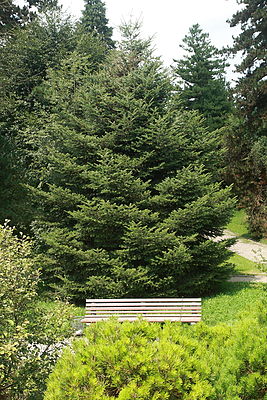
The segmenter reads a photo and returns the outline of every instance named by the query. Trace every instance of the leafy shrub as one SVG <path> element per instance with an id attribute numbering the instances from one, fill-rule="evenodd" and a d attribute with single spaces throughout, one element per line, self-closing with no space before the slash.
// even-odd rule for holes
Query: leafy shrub
<path id="1" fill-rule="evenodd" d="M 0 331 L 0 399 L 11 400 L 38 400 L 43 398 L 43 392 L 45 388 L 45 381 L 57 359 L 60 350 L 65 339 L 71 333 L 70 316 L 73 311 L 71 307 L 61 302 L 55 302 L 53 309 L 46 309 L 43 303 L 38 301 L 37 288 L 39 281 L 39 272 L 31 253 L 32 243 L 24 236 L 19 237 L 14 234 L 14 230 L 7 225 L 0 226 L 0 314 L 1 318 Z"/>
<path id="2" fill-rule="evenodd" d="M 49 379 L 44 400 L 80 400 L 84 399 L 97 400 L 165 400 L 266 400 L 267 378 L 266 372 L 267 358 L 266 328 L 267 321 L 264 315 L 267 309 L 259 306 L 259 312 L 254 315 L 250 314 L 232 326 L 222 324 L 212 327 L 200 323 L 192 327 L 182 326 L 178 323 L 154 324 L 141 320 L 134 323 L 126 322 L 121 324 L 114 320 L 98 323 L 87 328 L 84 338 L 76 340 L 71 347 L 66 348 Z"/>

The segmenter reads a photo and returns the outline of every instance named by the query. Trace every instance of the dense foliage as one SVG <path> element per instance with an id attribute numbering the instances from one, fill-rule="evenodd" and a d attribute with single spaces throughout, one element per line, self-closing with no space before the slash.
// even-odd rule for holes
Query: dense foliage
<path id="1" fill-rule="evenodd" d="M 179 98 L 183 106 L 188 109 L 194 110 L 198 110 L 205 118 L 207 126 L 212 130 L 223 127 L 231 110 L 231 104 L 228 98 L 227 86 L 224 78 L 226 63 L 224 59 L 217 49 L 212 45 L 209 39 L 209 34 L 203 32 L 198 23 L 189 28 L 189 33 L 183 40 L 183 44 L 179 46 L 184 50 L 185 54 L 181 59 L 177 60 L 173 68 L 174 74 L 178 79 L 180 85 Z"/>
<path id="2" fill-rule="evenodd" d="M 13 30 L 19 27 L 23 27 L 33 19 L 36 17 L 36 8 L 39 11 L 45 8 L 57 5 L 57 0 L 30 0 L 24 1 L 21 5 L 17 1 L 11 0 L 1 0 L 0 17 L 0 38 L 2 39 L 8 37 Z M 33 5 L 35 9 L 34 11 Z"/>
<path id="3" fill-rule="evenodd" d="M 40 280 L 40 272 L 37 268 L 32 253 L 32 243 L 24 236 L 19 237 L 14 234 L 14 229 L 5 225 L 0 227 L 0 314 L 1 318 L 0 331 L 0 398 L 7 400 L 38 400 L 43 398 L 43 392 L 45 388 L 45 380 L 54 365 L 64 341 L 71 334 L 70 316 L 73 311 L 71 307 L 59 302 L 54 304 L 53 308 L 47 309 L 44 304 L 38 302 L 37 291 L 37 286 Z"/>
<path id="4" fill-rule="evenodd" d="M 44 95 L 51 104 L 51 115 L 40 115 L 33 144 L 37 186 L 31 188 L 39 213 L 33 226 L 43 255 L 42 262 L 45 278 L 49 284 L 56 284 L 61 291 L 63 287 L 77 299 L 83 299 L 87 296 L 126 296 L 192 294 L 208 291 L 229 274 L 230 268 L 224 263 L 230 253 L 225 249 L 227 242 L 215 243 L 210 239 L 220 233 L 232 214 L 233 204 L 229 188 L 224 189 L 217 183 L 213 183 L 212 176 L 208 171 L 213 171 L 218 156 L 216 136 L 202 125 L 201 120 L 195 112 L 179 110 L 173 107 L 170 80 L 160 62 L 152 56 L 149 43 L 141 40 L 138 34 L 138 27 L 132 25 L 123 27 L 125 38 L 120 48 L 109 55 L 107 62 L 94 72 L 82 58 L 70 58 L 57 71 L 52 71 L 44 87 Z"/>
<path id="5" fill-rule="evenodd" d="M 267 319 L 262 305 L 257 305 L 258 309 L 251 312 L 231 326 L 220 324 L 210 328 L 201 322 L 193 327 L 185 327 L 175 323 L 167 323 L 163 326 L 142 321 L 119 323 L 115 320 L 95 324 L 86 330 L 85 337 L 74 342 L 72 346 L 66 349 L 49 379 L 45 400 L 67 400 L 87 398 L 94 400 L 127 400 L 135 398 L 141 400 L 171 399 L 176 400 L 265 400 L 267 383 L 267 350 L 266 335 Z"/>
<path id="6" fill-rule="evenodd" d="M 82 12 L 81 27 L 83 32 L 88 32 L 100 37 L 109 47 L 114 47 L 114 43 L 112 39 L 112 33 L 113 29 L 108 26 L 108 20 L 106 17 L 106 12 L 104 3 L 100 0 L 85 0 L 85 6 Z"/>
<path id="7" fill-rule="evenodd" d="M 0 42 L 0 82 L 1 87 L 0 96 L 0 164 L 1 168 L 0 177 L 1 182 L 0 205 L 0 220 L 2 224 L 7 217 L 13 224 L 25 227 L 29 225 L 32 217 L 29 207 L 29 201 L 23 186 L 27 181 L 27 175 L 31 173 L 28 167 L 28 161 L 31 150 L 26 144 L 22 132 L 29 125 L 31 118 L 30 113 L 36 106 L 36 102 L 41 100 L 38 87 L 46 77 L 47 69 L 56 67 L 61 59 L 74 49 L 74 36 L 73 27 L 69 18 L 64 18 L 57 6 L 44 12 L 40 17 L 35 19 L 22 28 L 14 29 L 5 41 Z"/>
<path id="8" fill-rule="evenodd" d="M 267 31 L 266 0 L 240 0 L 239 3 L 244 7 L 235 14 L 230 22 L 231 26 L 240 26 L 242 32 L 235 39 L 232 51 L 235 54 L 242 51 L 242 62 L 236 67 L 240 75 L 235 91 L 235 96 L 237 108 L 237 117 L 233 124 L 232 132 L 228 133 L 226 142 L 228 157 L 227 161 L 228 167 L 228 175 L 235 184 L 239 196 L 248 211 L 250 227 L 255 236 L 261 236 L 267 234 L 267 137 L 266 133 L 267 103 L 267 83 L 266 79 L 267 67 L 266 63 L 267 51 Z"/>

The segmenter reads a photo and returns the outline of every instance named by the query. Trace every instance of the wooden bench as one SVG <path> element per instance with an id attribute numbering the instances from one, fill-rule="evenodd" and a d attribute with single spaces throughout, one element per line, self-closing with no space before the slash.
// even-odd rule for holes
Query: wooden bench
<path id="1" fill-rule="evenodd" d="M 119 321 L 136 321 L 141 315 L 144 320 L 152 322 L 177 321 L 189 323 L 193 324 L 201 320 L 201 298 L 148 298 L 144 299 L 86 299 L 86 313 L 81 322 L 88 324 L 108 319 L 112 316 L 116 316 Z"/>

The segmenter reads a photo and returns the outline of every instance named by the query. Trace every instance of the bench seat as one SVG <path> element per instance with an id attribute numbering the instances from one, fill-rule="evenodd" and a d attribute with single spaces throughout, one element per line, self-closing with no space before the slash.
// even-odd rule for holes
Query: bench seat
<path id="1" fill-rule="evenodd" d="M 179 321 L 193 324 L 201 320 L 201 298 L 148 298 L 144 299 L 86 299 L 86 312 L 84 317 L 81 322 L 88 324 L 108 319 L 112 316 L 116 316 L 120 322 L 137 320 L 140 316 L 144 319 L 151 322 Z"/>

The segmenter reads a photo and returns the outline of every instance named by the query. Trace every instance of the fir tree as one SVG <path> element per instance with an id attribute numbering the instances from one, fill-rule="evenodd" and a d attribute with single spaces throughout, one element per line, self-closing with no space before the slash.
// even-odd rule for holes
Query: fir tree
<path id="1" fill-rule="evenodd" d="M 86 33 L 92 33 L 98 36 L 110 47 L 114 47 L 114 43 L 112 39 L 112 28 L 108 26 L 108 20 L 106 17 L 106 11 L 104 3 L 100 0 L 85 0 L 85 7 L 82 12 L 81 25 L 82 31 Z"/>
<path id="2" fill-rule="evenodd" d="M 97 72 L 75 59 L 73 63 L 51 72 L 47 85 L 47 92 L 54 111 L 45 117 L 34 138 L 35 152 L 36 186 L 31 188 L 39 214 L 33 226 L 41 254 L 40 261 L 47 284 L 81 301 L 87 296 L 112 296 L 191 295 L 209 290 L 228 275 L 229 267 L 224 263 L 228 256 L 225 242 L 215 243 L 209 238 L 219 234 L 232 213 L 233 202 L 230 198 L 228 189 L 222 189 L 218 183 L 214 184 L 201 163 L 208 167 L 215 153 L 214 138 L 201 123 L 196 112 L 176 110 L 172 105 L 172 88 L 169 77 L 158 59 L 154 58 L 147 42 L 142 42 L 138 36 L 137 25 L 123 27 L 127 37 L 120 48 L 110 54 L 106 63 Z M 72 67 L 76 74 L 69 75 Z"/>
<path id="3" fill-rule="evenodd" d="M 180 96 L 182 104 L 188 109 L 197 110 L 206 118 L 208 127 L 212 130 L 224 126 L 226 118 L 231 109 L 224 77 L 225 69 L 226 64 L 219 52 L 211 43 L 208 34 L 203 32 L 199 25 L 195 24 L 189 29 L 189 33 L 183 40 L 183 44 L 179 46 L 186 52 L 183 58 L 175 60 L 174 73 L 181 83 Z"/>

